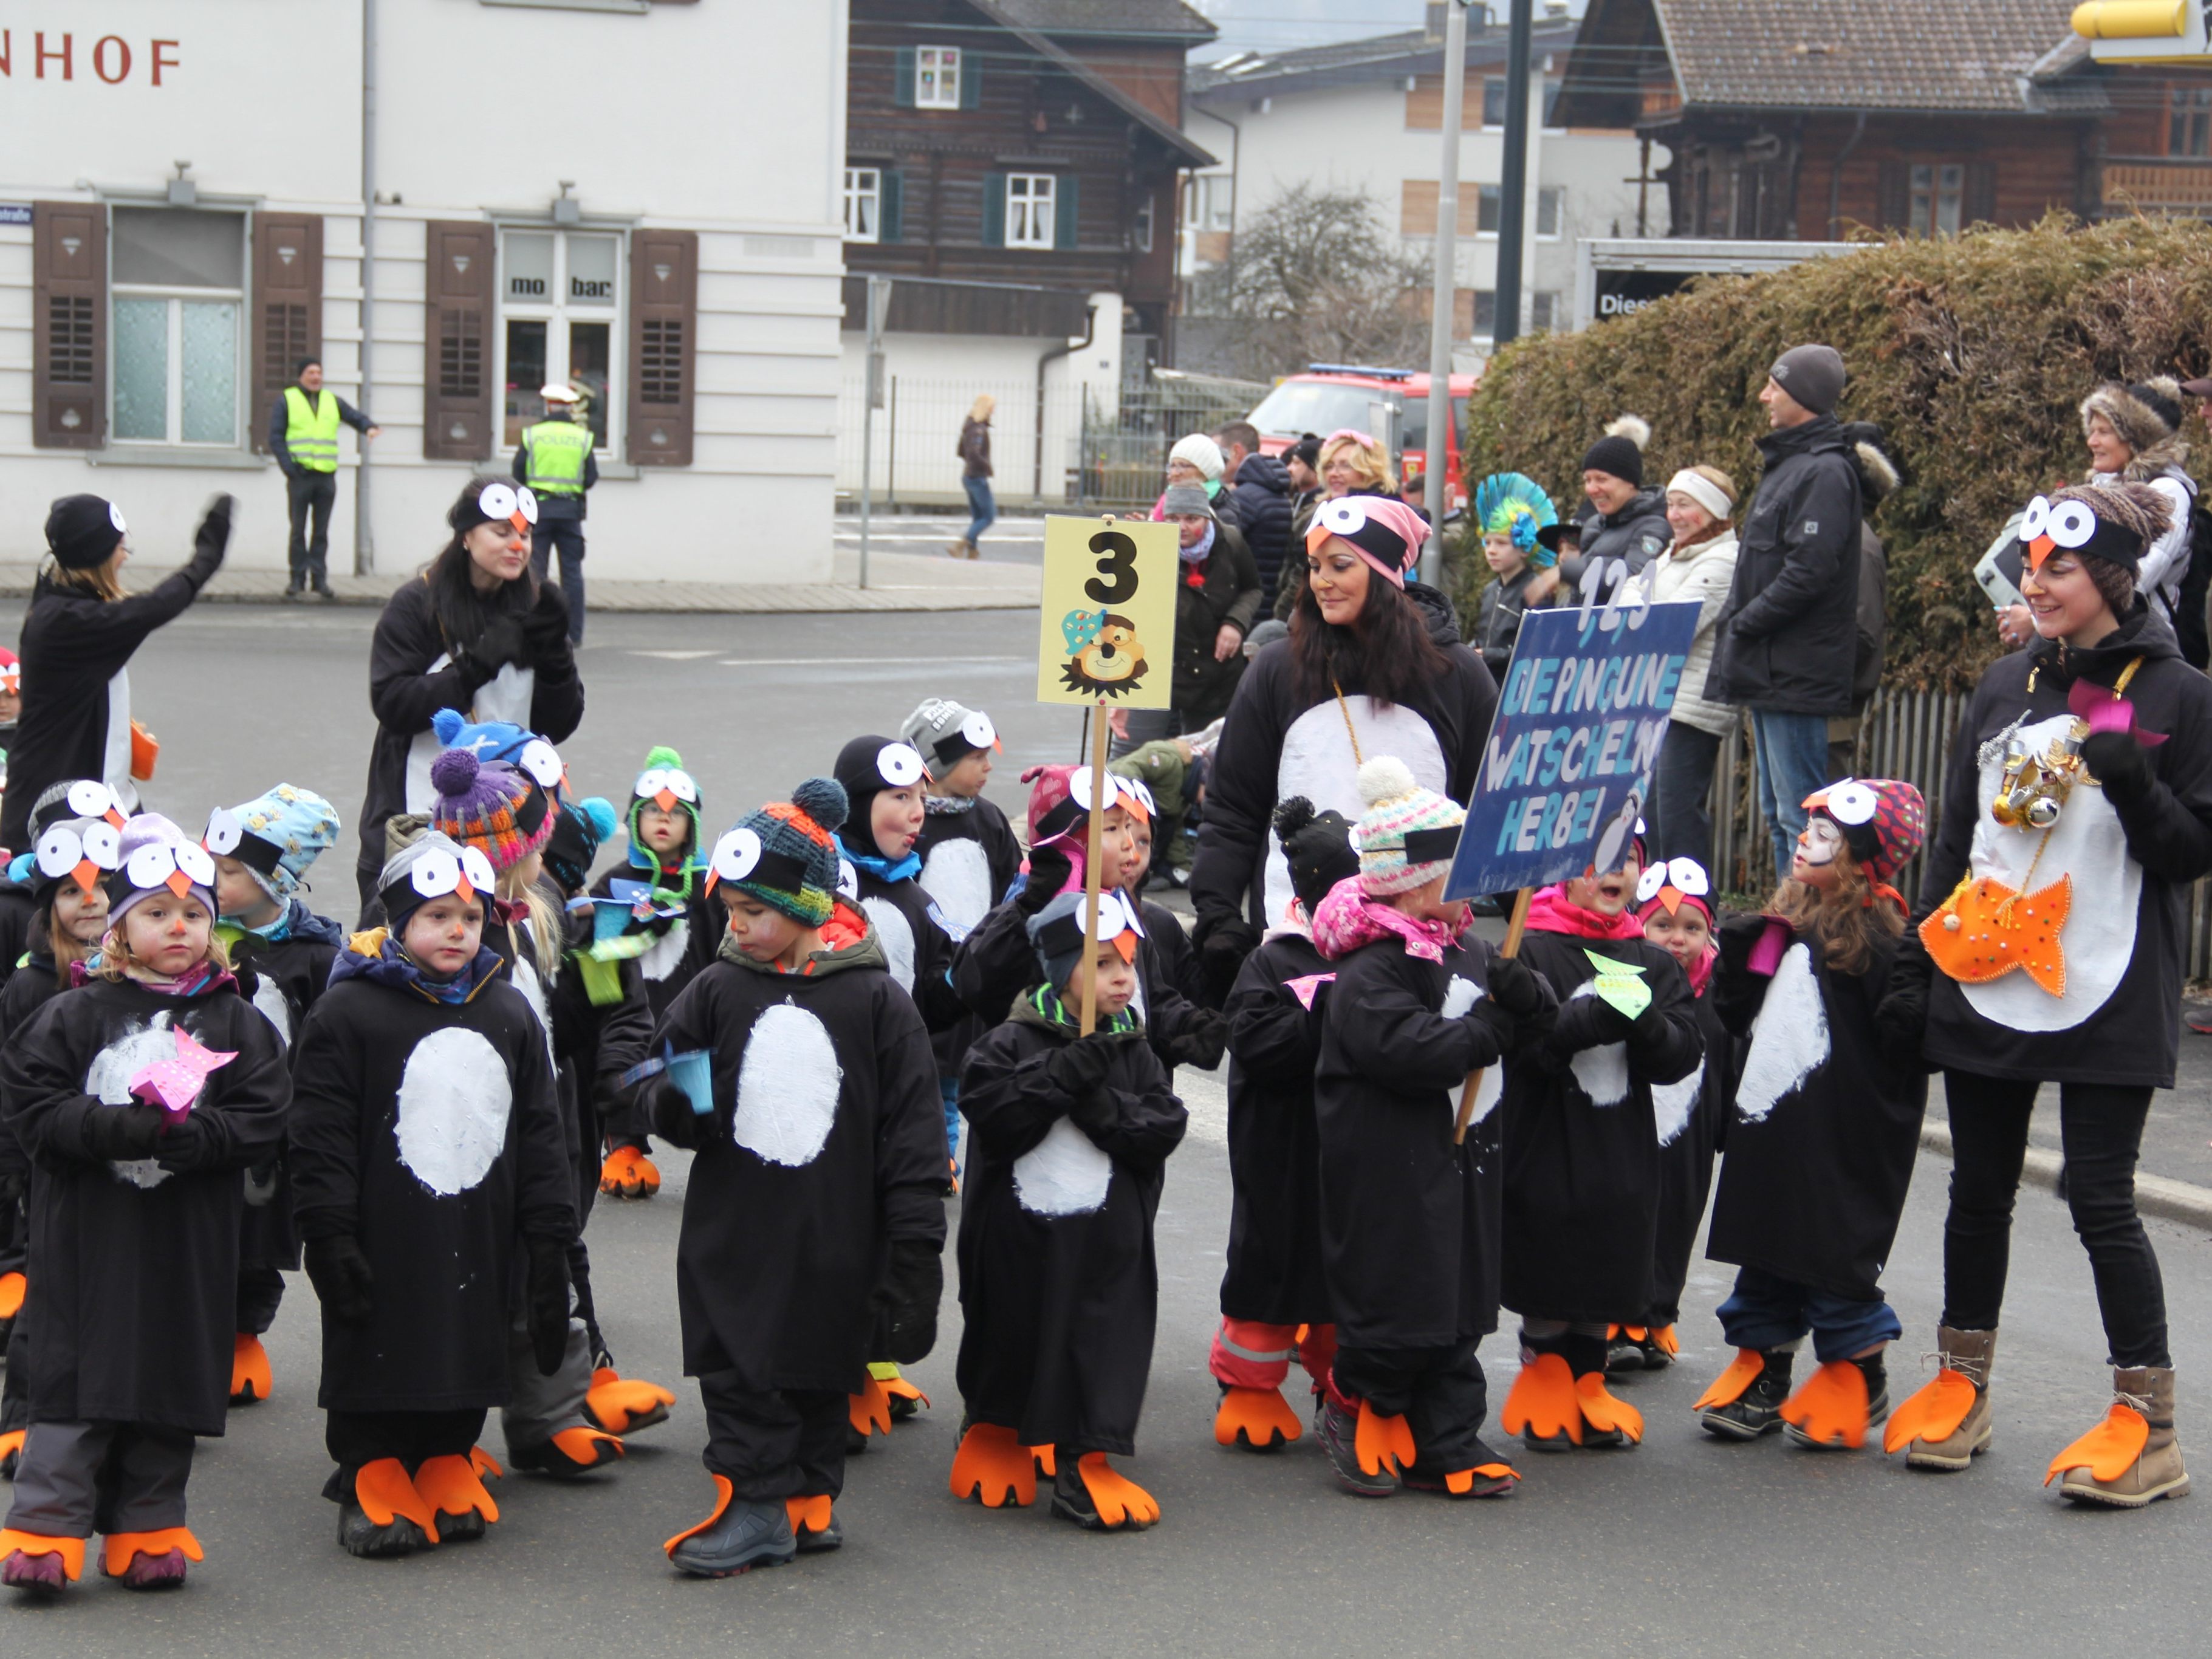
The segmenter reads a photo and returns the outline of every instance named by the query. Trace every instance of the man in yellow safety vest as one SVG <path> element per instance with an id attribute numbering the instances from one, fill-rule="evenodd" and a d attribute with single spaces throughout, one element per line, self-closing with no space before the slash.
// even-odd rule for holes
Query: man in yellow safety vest
<path id="1" fill-rule="evenodd" d="M 326 571 L 328 526 L 336 496 L 338 427 L 342 422 L 353 427 L 367 441 L 380 431 L 366 415 L 323 387 L 323 373 L 319 360 L 307 356 L 296 364 L 296 384 L 288 386 L 271 408 L 267 431 L 267 447 L 286 477 L 290 531 L 287 599 L 299 599 L 310 585 L 319 597 L 332 598 Z"/>
<path id="2" fill-rule="evenodd" d="M 540 581 L 545 578 L 553 551 L 558 550 L 561 588 L 568 605 L 571 644 L 581 643 L 585 621 L 584 578 L 586 493 L 599 480 L 593 449 L 596 436 L 588 424 L 582 395 L 568 384 L 553 383 L 540 389 L 546 417 L 525 429 L 514 459 L 513 474 L 536 494 L 539 512 L 532 538 L 532 564 Z"/>

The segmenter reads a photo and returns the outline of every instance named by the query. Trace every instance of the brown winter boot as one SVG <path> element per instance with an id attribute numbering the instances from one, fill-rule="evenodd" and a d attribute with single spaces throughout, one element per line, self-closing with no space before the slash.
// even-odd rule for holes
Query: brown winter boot
<path id="1" fill-rule="evenodd" d="M 1906 1449 L 1908 1468 L 1947 1472 L 1962 1471 L 1992 1443 L 1993 1416 L 1987 1394 L 1997 1330 L 1966 1331 L 1939 1326 L 1939 1371 L 1937 1376 L 1904 1403 L 1893 1415 L 1885 1437 L 1885 1451 Z"/>
<path id="2" fill-rule="evenodd" d="M 2174 1372 L 2171 1367 L 2115 1369 L 2114 1401 L 2104 1421 L 2053 1459 L 2045 1483 L 2064 1472 L 2062 1496 L 2069 1500 L 2118 1508 L 2142 1508 L 2158 1498 L 2186 1495 L 2191 1487 L 2174 1425 Z"/>
<path id="3" fill-rule="evenodd" d="M 971 559 L 976 556 L 973 544 L 963 538 L 955 540 L 948 544 L 945 550 L 949 557 L 956 559 Z"/>

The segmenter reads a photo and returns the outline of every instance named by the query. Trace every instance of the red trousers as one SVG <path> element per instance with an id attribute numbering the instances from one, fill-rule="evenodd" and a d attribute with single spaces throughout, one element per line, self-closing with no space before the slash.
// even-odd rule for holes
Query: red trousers
<path id="1" fill-rule="evenodd" d="M 1334 1324 L 1300 1326 L 1272 1324 L 1224 1316 L 1209 1352 L 1209 1368 L 1215 1379 L 1226 1386 L 1279 1389 L 1287 1376 L 1291 1360 L 1297 1358 L 1316 1385 L 1325 1383 L 1337 1346 Z"/>

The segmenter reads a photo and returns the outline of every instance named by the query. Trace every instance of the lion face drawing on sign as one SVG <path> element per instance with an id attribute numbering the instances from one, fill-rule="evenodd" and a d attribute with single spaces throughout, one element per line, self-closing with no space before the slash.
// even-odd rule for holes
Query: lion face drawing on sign
<path id="1" fill-rule="evenodd" d="M 1066 625 L 1073 653 L 1062 670 L 1063 684 L 1071 690 L 1113 698 L 1138 689 L 1147 669 L 1145 649 L 1128 618 L 1114 613 L 1103 612 L 1072 613 Z"/>

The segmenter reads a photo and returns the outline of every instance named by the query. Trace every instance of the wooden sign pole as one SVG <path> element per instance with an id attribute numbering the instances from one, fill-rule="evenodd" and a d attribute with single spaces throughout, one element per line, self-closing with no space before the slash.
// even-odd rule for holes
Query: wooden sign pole
<path id="1" fill-rule="evenodd" d="M 1103 842 L 1103 823 L 1109 793 L 1105 774 L 1108 728 L 1105 703 L 1102 696 L 1091 714 L 1091 808 L 1088 815 L 1085 884 L 1085 896 L 1081 981 L 1080 1036 L 1088 1036 L 1094 1030 L 1097 1006 L 1097 937 L 1101 896 L 1101 859 Z"/>
<path id="2" fill-rule="evenodd" d="M 1534 889 L 1523 888 L 1517 892 L 1510 918 L 1508 934 L 1501 953 L 1505 957 L 1516 957 L 1522 939 Z M 1486 1068 L 1478 1068 L 1467 1077 L 1458 1108 L 1454 1137 L 1455 1145 L 1463 1144 L 1471 1122 L 1476 1095 Z"/>

